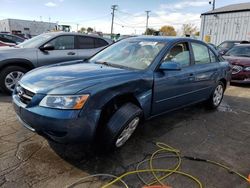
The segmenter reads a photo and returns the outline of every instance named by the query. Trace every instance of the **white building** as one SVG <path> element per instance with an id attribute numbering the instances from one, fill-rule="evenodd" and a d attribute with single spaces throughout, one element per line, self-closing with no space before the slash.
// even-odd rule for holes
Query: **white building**
<path id="1" fill-rule="evenodd" d="M 21 20 L 17 19 L 3 19 L 5 20 L 0 20 L 0 32 L 21 33 L 19 34 L 28 34 L 32 36 L 35 36 L 49 31 L 54 30 L 57 28 L 57 24 L 55 23 L 46 22 L 38 21 Z"/>
<path id="2" fill-rule="evenodd" d="M 238 4 L 235 4 L 215 9 L 215 10 L 207 12 L 201 14 L 201 27 L 200 36 L 202 40 L 213 43 L 217 45 L 226 40 L 250 40 L 250 3 L 242 3 Z"/>

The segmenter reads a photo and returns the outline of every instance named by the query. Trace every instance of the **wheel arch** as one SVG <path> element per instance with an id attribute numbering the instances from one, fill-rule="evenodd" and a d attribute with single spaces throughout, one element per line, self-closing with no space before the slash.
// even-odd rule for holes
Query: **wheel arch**
<path id="1" fill-rule="evenodd" d="M 22 59 L 16 58 L 14 59 L 10 59 L 2 61 L 0 67 L 0 71 L 1 71 L 5 68 L 9 66 L 17 66 L 25 68 L 29 70 L 33 69 L 34 68 L 36 67 L 28 60 L 26 59 Z"/>
<path id="2" fill-rule="evenodd" d="M 218 81 L 221 81 L 224 85 L 224 91 L 226 89 L 227 85 L 227 80 L 224 78 L 222 78 Z"/>
<path id="3" fill-rule="evenodd" d="M 134 104 L 143 110 L 143 108 L 139 100 L 134 93 L 122 93 L 124 94 L 119 94 L 111 98 L 102 106 L 101 111 L 98 122 L 96 130 L 96 134 L 98 135 L 103 131 L 101 131 L 104 126 L 108 121 L 112 114 L 123 105 L 127 103 L 131 103 Z M 144 119 L 144 115 L 143 113 L 142 119 Z"/>

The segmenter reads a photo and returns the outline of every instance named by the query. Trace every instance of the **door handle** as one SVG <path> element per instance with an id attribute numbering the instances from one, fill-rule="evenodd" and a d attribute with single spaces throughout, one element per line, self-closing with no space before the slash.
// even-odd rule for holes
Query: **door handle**
<path id="1" fill-rule="evenodd" d="M 195 74 L 194 73 L 190 73 L 189 75 L 188 73 L 188 78 L 190 81 L 194 81 L 195 79 Z"/>
<path id="2" fill-rule="evenodd" d="M 73 52 L 68 52 L 67 55 L 75 55 L 77 53 Z"/>

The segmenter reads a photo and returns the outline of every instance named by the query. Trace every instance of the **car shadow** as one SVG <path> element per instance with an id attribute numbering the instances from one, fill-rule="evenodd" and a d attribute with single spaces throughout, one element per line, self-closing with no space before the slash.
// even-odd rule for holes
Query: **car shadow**
<path id="1" fill-rule="evenodd" d="M 231 86 L 242 87 L 246 88 L 250 88 L 250 83 L 242 83 L 244 84 L 238 83 L 230 83 Z"/>
<path id="2" fill-rule="evenodd" d="M 8 103 L 12 102 L 12 99 L 10 95 L 5 94 L 0 91 L 0 102 L 4 102 Z"/>
<path id="3" fill-rule="evenodd" d="M 205 109 L 203 104 L 197 104 L 197 105 L 179 110 L 172 113 L 170 113 L 156 117 L 141 124 L 136 131 L 132 138 L 121 148 L 111 152 L 107 152 L 102 150 L 97 146 L 80 144 L 68 145 L 56 143 L 52 141 L 48 141 L 51 148 L 62 158 L 74 166 L 82 170 L 91 174 L 100 172 L 104 173 L 119 174 L 127 170 L 142 160 L 151 155 L 155 148 L 155 143 L 163 136 L 167 133 L 182 126 L 187 126 L 180 122 L 186 121 L 190 121 L 196 118 L 197 115 L 201 113 L 213 113 L 213 111 Z"/>

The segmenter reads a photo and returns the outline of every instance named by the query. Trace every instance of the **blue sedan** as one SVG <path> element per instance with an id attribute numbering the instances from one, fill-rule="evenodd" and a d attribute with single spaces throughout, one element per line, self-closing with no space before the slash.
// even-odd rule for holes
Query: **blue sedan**
<path id="1" fill-rule="evenodd" d="M 106 48 L 88 60 L 80 61 L 74 61 L 38 68 L 29 72 L 20 80 L 13 93 L 13 104 L 19 120 L 25 127 L 55 141 L 64 143 L 81 142 L 91 142 L 98 139 L 103 148 L 113 149 L 122 147 L 131 136 L 142 120 L 147 119 L 190 105 L 204 101 L 209 107 L 214 109 L 218 107 L 222 101 L 224 92 L 230 79 L 231 71 L 229 64 L 220 57 L 216 51 L 203 42 L 188 38 L 148 37 L 143 36 L 125 39 Z"/>

